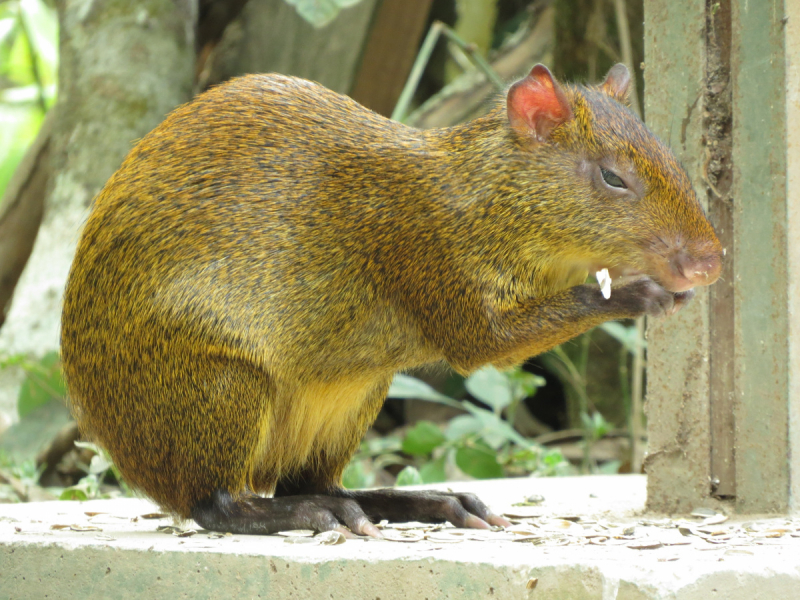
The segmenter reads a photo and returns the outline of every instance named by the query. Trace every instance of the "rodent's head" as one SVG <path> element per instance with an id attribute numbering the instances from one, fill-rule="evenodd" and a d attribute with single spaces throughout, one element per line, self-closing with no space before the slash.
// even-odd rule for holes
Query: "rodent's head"
<path id="1" fill-rule="evenodd" d="M 545 191 L 526 201 L 526 212 L 535 214 L 536 244 L 570 268 L 585 268 L 590 274 L 607 267 L 612 277 L 639 274 L 648 275 L 669 291 L 680 292 L 716 281 L 720 274 L 723 249 L 691 186 L 689 178 L 670 150 L 626 107 L 631 75 L 620 63 L 612 68 L 604 82 L 597 87 L 561 86 L 544 66 L 536 65 L 528 76 L 508 89 L 507 112 L 516 148 L 518 183 Z"/>

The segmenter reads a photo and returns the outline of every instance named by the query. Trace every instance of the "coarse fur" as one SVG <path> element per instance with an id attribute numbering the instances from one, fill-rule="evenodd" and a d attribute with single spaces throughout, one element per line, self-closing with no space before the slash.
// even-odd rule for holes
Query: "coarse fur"
<path id="1" fill-rule="evenodd" d="M 108 449 L 126 480 L 172 512 L 185 518 L 221 489 L 236 499 L 248 495 L 338 491 L 342 472 L 380 407 L 395 372 L 445 361 L 464 375 L 484 364 L 511 365 L 542 352 L 607 320 L 663 312 L 683 289 L 674 258 L 703 265 L 710 284 L 722 251 L 684 172 L 672 155 L 619 100 L 625 99 L 613 85 L 556 87 L 570 106 L 543 141 L 509 125 L 505 103 L 473 122 L 447 129 L 419 131 L 376 115 L 349 99 L 308 81 L 277 75 L 255 75 L 232 80 L 177 109 L 137 145 L 97 197 L 82 236 L 65 293 L 61 354 L 73 409 L 84 432 Z M 585 284 L 587 274 L 600 266 L 642 276 L 603 299 L 597 286 Z M 615 195 L 599 182 L 597 165 L 621 173 L 634 197 Z"/>

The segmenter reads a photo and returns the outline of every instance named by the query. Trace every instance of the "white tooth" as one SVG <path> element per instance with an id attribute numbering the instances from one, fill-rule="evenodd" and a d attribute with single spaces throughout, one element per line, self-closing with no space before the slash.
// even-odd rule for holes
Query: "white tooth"
<path id="1" fill-rule="evenodd" d="M 600 286 L 602 295 L 605 299 L 609 299 L 611 294 L 611 287 L 612 279 L 606 267 L 601 270 L 596 272 L 595 276 L 596 276 L 597 281 Z"/>

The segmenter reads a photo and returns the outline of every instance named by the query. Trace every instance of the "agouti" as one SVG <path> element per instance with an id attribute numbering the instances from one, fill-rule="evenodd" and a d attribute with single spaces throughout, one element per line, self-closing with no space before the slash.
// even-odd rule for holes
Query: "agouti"
<path id="1" fill-rule="evenodd" d="M 219 86 L 179 108 L 138 143 L 96 199 L 78 247 L 65 293 L 62 327 L 62 358 L 73 410 L 84 432 L 108 450 L 127 481 L 170 511 L 212 530 L 263 534 L 288 529 L 345 530 L 376 536 L 375 520 L 415 520 L 475 527 L 507 523 L 472 495 L 388 490 L 346 491 L 340 485 L 341 473 L 379 410 L 395 372 L 444 361 L 464 375 L 487 363 L 505 367 L 547 350 L 607 320 L 670 313 L 690 299 L 693 287 L 717 280 L 723 251 L 678 161 L 625 106 L 630 78 L 624 65 L 614 67 L 599 87 L 561 85 L 539 64 L 486 116 L 450 129 L 420 131 L 386 119 L 315 83 L 280 75 L 246 76 Z M 617 282 L 608 299 L 587 276 L 605 268 Z"/>

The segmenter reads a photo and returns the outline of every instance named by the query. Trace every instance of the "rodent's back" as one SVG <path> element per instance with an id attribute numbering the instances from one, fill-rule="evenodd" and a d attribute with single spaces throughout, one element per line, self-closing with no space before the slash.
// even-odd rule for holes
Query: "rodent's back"
<path id="1" fill-rule="evenodd" d="M 388 212 L 402 226 L 404 212 L 419 212 L 400 197 L 388 208 L 386 189 L 399 183 L 391 178 L 413 178 L 414 152 L 424 153 L 425 143 L 421 133 L 374 114 L 348 98 L 304 80 L 274 75 L 244 77 L 215 89 L 171 113 L 164 122 L 140 142 L 99 195 L 84 232 L 66 294 L 65 311 L 81 312 L 83 320 L 105 321 L 100 330 L 182 326 L 183 334 L 228 345 L 269 364 L 292 350 L 292 330 L 312 328 L 305 342 L 329 347 L 330 331 L 356 331 L 354 320 L 370 320 L 363 308 L 370 307 L 391 321 L 393 313 L 365 263 L 376 254 L 364 245 L 402 245 L 402 232 L 394 239 L 383 239 L 372 231 Z M 419 344 L 401 335 L 396 342 L 387 340 L 389 353 L 417 352 Z M 70 288 L 85 289 L 90 281 L 99 286 L 92 300 L 71 294 Z M 73 333 L 67 321 L 64 336 L 67 343 Z M 393 175 L 391 164 L 394 159 L 399 166 Z"/>

